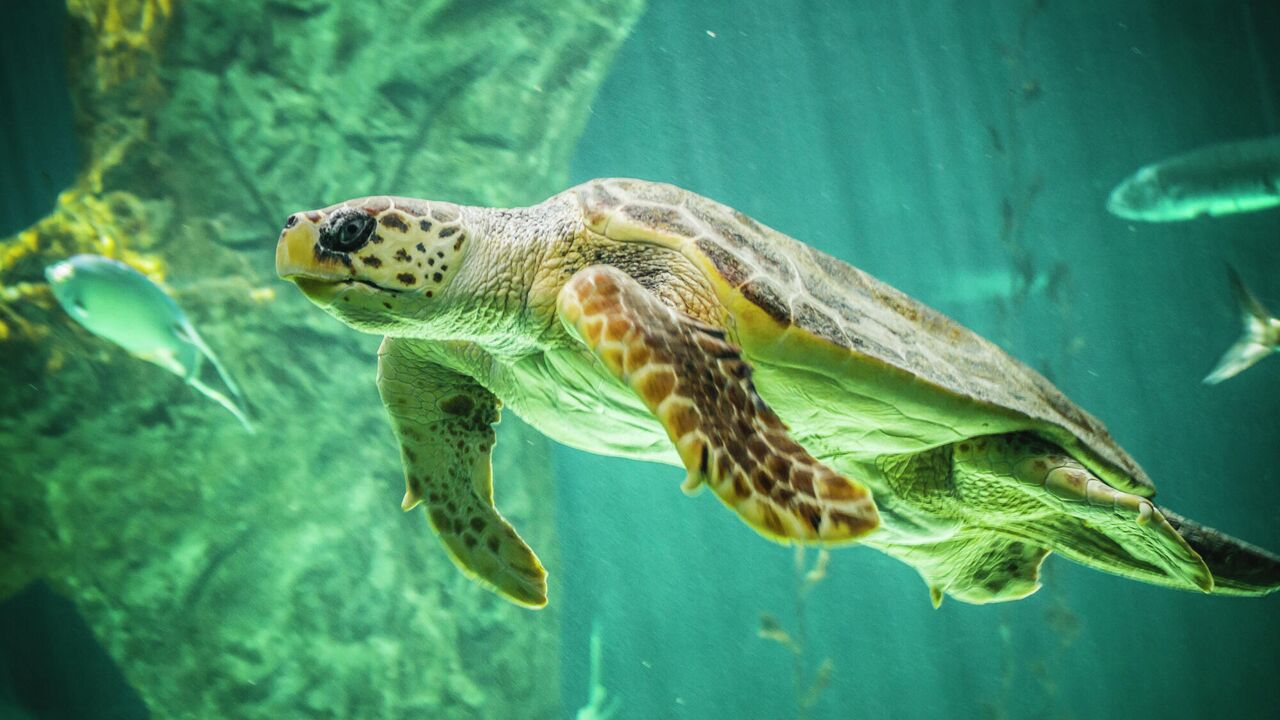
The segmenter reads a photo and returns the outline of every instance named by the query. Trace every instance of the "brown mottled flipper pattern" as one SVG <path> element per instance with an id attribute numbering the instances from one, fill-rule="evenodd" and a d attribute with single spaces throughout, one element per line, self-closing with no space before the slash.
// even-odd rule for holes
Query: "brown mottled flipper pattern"
<path id="1" fill-rule="evenodd" d="M 816 460 L 788 435 L 786 426 L 755 392 L 749 367 L 721 330 L 700 323 L 669 308 L 621 270 L 606 266 L 591 266 L 576 273 L 559 294 L 558 309 L 563 322 L 597 355 L 611 372 L 629 385 L 664 425 L 689 473 L 684 488 L 690 492 L 705 482 L 755 530 L 774 540 L 831 543 L 855 540 L 879 526 L 878 513 L 869 491 L 862 484 L 840 475 Z"/>
<path id="2" fill-rule="evenodd" d="M 546 572 L 533 552 L 493 505 L 491 451 L 496 439 L 493 426 L 499 419 L 498 399 L 470 378 L 437 365 L 416 351 L 413 340 L 386 338 L 379 351 L 378 386 L 401 447 L 407 489 L 402 505 L 406 511 L 424 503 L 431 523 L 455 562 L 465 573 L 486 583 L 512 601 L 532 608 L 546 605 Z"/>

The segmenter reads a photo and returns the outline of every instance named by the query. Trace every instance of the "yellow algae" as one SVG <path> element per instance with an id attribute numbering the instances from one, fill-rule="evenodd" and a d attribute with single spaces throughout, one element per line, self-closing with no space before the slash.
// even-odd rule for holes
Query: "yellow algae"
<path id="1" fill-rule="evenodd" d="M 250 290 L 249 296 L 252 301 L 259 303 L 264 303 L 274 301 L 276 297 L 275 289 L 270 287 L 258 287 Z"/>
<path id="2" fill-rule="evenodd" d="M 106 91 L 144 75 L 152 75 L 172 12 L 170 0 L 67 0 L 68 14 L 86 24 L 88 31 L 82 36 L 88 46 L 72 57 L 91 62 L 95 67 L 90 79 L 97 90 Z"/>
<path id="3" fill-rule="evenodd" d="M 51 351 L 46 361 L 45 368 L 46 374 L 54 374 L 61 370 L 65 365 L 66 355 L 60 348 L 54 347 Z"/>
<path id="4" fill-rule="evenodd" d="M 106 191 L 106 175 L 126 161 L 135 150 L 150 139 L 152 121 L 146 109 L 164 95 L 159 77 L 160 53 L 173 12 L 171 0 L 67 0 L 67 10 L 76 25 L 69 59 L 82 151 L 87 160 L 73 184 L 59 195 L 52 212 L 29 228 L 0 241 L 0 316 L 5 317 L 5 330 L 0 335 L 0 341 L 23 339 L 34 341 L 45 334 L 40 330 L 52 315 L 23 309 L 32 304 L 48 307 L 48 295 L 20 289 L 26 283 L 38 286 L 44 266 L 77 253 L 95 253 L 121 260 L 159 282 L 165 278 L 165 264 L 158 255 L 144 252 L 155 244 L 152 213 L 136 195 L 125 191 Z M 122 104 L 129 112 L 119 112 Z"/>
<path id="5" fill-rule="evenodd" d="M 137 197 L 125 192 L 97 194 L 88 191 L 80 183 L 60 195 L 52 212 L 29 228 L 6 240 L 0 240 L 0 314 L 8 318 L 8 331 L 0 337 L 0 341 L 21 339 L 34 340 L 44 335 L 37 329 L 47 320 L 48 314 L 22 313 L 23 304 L 50 305 L 47 287 L 41 282 L 43 267 L 64 258 L 81 253 L 101 254 L 125 262 L 157 282 L 164 281 L 166 266 L 161 256 L 136 250 L 131 246 L 148 247 L 154 242 L 147 212 Z"/>

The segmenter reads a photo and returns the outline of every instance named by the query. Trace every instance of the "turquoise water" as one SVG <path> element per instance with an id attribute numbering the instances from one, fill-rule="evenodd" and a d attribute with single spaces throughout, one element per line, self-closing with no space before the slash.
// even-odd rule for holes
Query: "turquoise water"
<path id="1" fill-rule="evenodd" d="M 1016 2 L 735 6 L 654 4 L 623 50 L 599 96 L 573 165 L 574 180 L 619 174 L 666 180 L 709 195 L 851 263 L 939 308 L 1046 373 L 1077 402 L 1099 416 L 1149 471 L 1167 505 L 1264 546 L 1277 546 L 1280 385 L 1265 363 L 1218 388 L 1198 383 L 1238 331 L 1222 264 L 1243 267 L 1264 294 L 1280 260 L 1280 215 L 1261 213 L 1184 224 L 1132 225 L 1107 215 L 1102 204 L 1117 179 L 1176 148 L 1277 132 L 1276 47 L 1257 23 L 1276 16 L 1265 4 L 1177 3 L 1047 3 L 1038 15 Z M 1277 707 L 1280 630 L 1274 601 L 1207 598 L 1152 588 L 1050 558 L 1044 588 L 1028 600 L 1000 606 L 930 605 L 926 588 L 911 569 L 870 550 L 834 552 L 828 578 L 807 599 L 809 671 L 830 656 L 836 675 L 811 717 L 1266 717 Z M 569 600 L 567 644 L 584 646 L 588 618 L 600 618 L 606 630 L 606 680 L 641 717 L 792 717 L 793 686 L 788 651 L 754 636 L 761 612 L 794 627 L 792 552 L 756 539 L 711 498 L 681 498 L 678 472 L 561 451 L 558 499 L 563 536 Z M 1061 300 L 1034 294 L 1021 302 L 945 301 L 975 278 L 1012 268 L 1022 251 L 1043 271 L 1063 262 L 1070 272 Z M 1001 242 L 1005 199 L 1022 207 L 1012 242 Z M 583 697 L 581 674 L 566 673 L 566 697 Z M 989 128 L 999 131 L 1006 151 L 994 149 Z"/>
<path id="2" fill-rule="evenodd" d="M 1280 134 L 1280 13 L 1270 2 L 1084 2 L 688 3 L 658 0 L 649 5 L 609 64 L 557 182 L 621 175 L 670 182 L 719 200 L 862 269 L 945 312 L 1036 368 L 1106 425 L 1158 484 L 1163 505 L 1263 547 L 1280 551 L 1280 361 L 1270 359 L 1217 387 L 1199 382 L 1240 332 L 1224 269 L 1230 262 L 1269 308 L 1280 308 L 1280 210 L 1169 224 L 1129 223 L 1103 208 L 1112 186 L 1142 164 L 1208 143 Z M 937 611 L 914 569 L 867 548 L 834 550 L 824 579 L 807 589 L 793 549 L 760 539 L 709 494 L 685 498 L 679 470 L 553 448 L 548 458 L 509 418 L 500 437 L 509 465 L 554 476 L 554 489 L 530 499 L 516 473 L 495 478 L 497 498 L 520 497 L 515 514 L 531 523 L 526 504 L 551 505 L 555 525 L 537 547 L 551 575 L 551 608 L 489 619 L 488 597 L 435 578 L 444 553 L 417 518 L 399 515 L 396 451 L 388 436 L 369 441 L 380 502 L 327 518 L 358 554 L 408 556 L 422 573 L 369 593 L 368 607 L 408 605 L 435 591 L 466 632 L 424 638 L 405 629 L 408 651 L 429 659 L 455 644 L 481 692 L 499 696 L 524 673 L 554 696 L 528 717 L 572 717 L 589 695 L 588 639 L 596 625 L 602 645 L 601 683 L 619 703 L 618 718 L 971 718 L 1272 717 L 1280 703 L 1280 611 L 1275 600 L 1211 597 L 1154 587 L 1050 557 L 1039 593 L 1015 603 L 974 607 L 949 599 Z M 77 684 L 65 658 L 82 655 L 102 697 L 133 697 L 124 683 L 177 684 L 200 696 L 198 675 L 127 669 L 156 649 L 120 641 L 105 629 L 129 624 L 90 622 L 76 637 L 97 638 L 125 673 L 27 617 L 75 611 L 29 592 L 6 605 L 6 668 L 54 658 L 42 676 L 9 671 L 18 698 Z M 280 717 L 504 717 L 519 712 L 444 692 L 437 705 L 287 704 L 308 693 L 265 673 L 282 691 L 219 702 L 222 716 Z M 62 140 L 46 174 L 6 165 L 6 232 L 36 221 L 53 198 L 33 177 L 69 178 L 70 122 L 36 122 L 14 111 L 8 147 Z M 370 193 L 411 194 L 478 203 L 498 191 L 424 173 L 396 187 L 371 187 L 359 172 L 318 186 L 266 187 L 274 216 Z M 211 344 L 242 342 L 254 352 L 328 352 L 367 358 L 368 382 L 340 397 L 374 413 L 372 346 L 365 340 L 325 347 L 300 328 L 295 337 L 246 339 L 232 331 L 208 333 Z M 169 442 L 205 437 L 189 428 L 228 420 L 167 377 L 164 399 L 176 408 Z M 233 562 L 220 617 L 243 620 L 257 610 L 252 591 L 276 566 Z M 318 637 L 354 657 L 385 640 L 346 631 L 365 622 L 338 614 L 338 591 L 312 611 L 334 613 Z M 522 622 L 555 657 L 492 658 Z M 442 682 L 377 665 L 390 651 L 363 661 L 371 688 Z M 271 284 L 270 235 L 257 246 L 234 245 L 245 273 Z M 49 392 L 89 393 L 65 381 L 43 383 L 3 344 L 6 373 Z M 326 424 L 333 408 L 319 390 L 286 410 L 298 423 Z M 195 319 L 251 331 L 256 314 L 232 302 Z M 181 245 L 158 243 L 155 251 L 171 258 L 173 283 L 198 281 L 204 266 L 181 263 Z M 227 349 L 253 397 L 274 375 Z M 514 6 L 460 10 L 448 21 L 471 30 Z M 804 646 L 800 655 L 758 633 L 765 614 Z M 392 523 L 405 527 L 392 550 L 361 533 Z M 91 717 L 93 711 L 53 700 L 38 717 Z M 12 482 L 44 477 L 32 464 L 0 463 Z M 345 450 L 327 446 L 314 469 L 336 468 Z M 273 441 L 241 437 L 228 433 L 249 457 Z M 353 140 L 351 155 L 375 167 L 385 159 Z M 271 492 L 272 477 L 258 477 L 237 492 Z M 237 465 L 201 478 L 214 487 L 245 467 Z M 139 485 L 171 477 L 157 468 L 128 478 Z M 802 702 L 826 662 L 830 683 Z M 99 618 L 101 600 L 80 599 L 81 613 Z M 307 318 L 301 304 L 263 312 Z M 34 429 L 4 425 L 17 444 Z M 521 105 L 498 104 L 516 126 Z M 141 716 L 127 701 L 118 701 L 119 717 Z M 190 656 L 230 646 L 191 645 Z M 451 135 L 429 153 L 455 151 Z M 287 591 L 272 601 L 304 604 Z M 161 620 L 175 611 L 155 599 Z M 193 704 L 188 716 L 217 716 Z M 41 428 L 38 447 L 56 447 Z M 144 697 L 182 697 L 141 688 Z M 151 705 L 155 717 L 182 713 Z"/>

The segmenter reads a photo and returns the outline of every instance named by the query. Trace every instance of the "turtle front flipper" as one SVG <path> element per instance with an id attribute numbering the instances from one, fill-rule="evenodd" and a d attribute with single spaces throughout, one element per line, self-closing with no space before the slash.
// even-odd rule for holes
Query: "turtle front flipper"
<path id="1" fill-rule="evenodd" d="M 558 312 L 563 323 L 601 360 L 608 370 L 632 388 L 664 426 L 689 474 L 683 488 L 690 493 L 705 482 L 754 529 L 773 540 L 830 543 L 856 540 L 878 527 L 879 517 L 869 490 L 856 480 L 840 475 L 815 459 L 788 435 L 786 426 L 755 392 L 749 367 L 721 330 L 701 323 L 670 308 L 624 272 L 610 266 L 591 266 L 578 271 L 558 294 Z"/>
<path id="2" fill-rule="evenodd" d="M 546 573 L 537 557 L 493 505 L 491 452 L 496 440 L 493 425 L 499 421 L 499 400 L 470 377 L 448 369 L 428 359 L 411 340 L 387 337 L 379 350 L 378 387 L 400 445 L 407 489 L 402 506 L 407 511 L 424 502 L 431 524 L 460 568 L 514 602 L 533 608 L 546 605 Z"/>

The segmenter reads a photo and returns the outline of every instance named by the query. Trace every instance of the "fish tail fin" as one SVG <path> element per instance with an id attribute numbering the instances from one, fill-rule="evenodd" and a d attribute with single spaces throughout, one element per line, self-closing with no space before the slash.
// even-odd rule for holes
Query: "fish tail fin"
<path id="1" fill-rule="evenodd" d="M 186 380 L 190 385 L 205 396 L 213 400 L 226 409 L 238 420 L 249 434 L 257 434 L 252 423 L 241 407 L 225 394 L 201 381 L 198 377 L 193 377 Z"/>
<path id="2" fill-rule="evenodd" d="M 246 399 L 212 350 L 191 324 L 185 322 L 176 330 L 180 337 L 195 346 L 199 352 L 197 362 L 189 371 L 186 377 L 186 382 L 203 394 L 221 405 L 233 414 L 250 434 L 255 434 L 255 430 L 244 409 L 247 405 Z M 220 391 L 215 389 L 200 379 L 200 372 L 199 358 L 207 359 L 216 372 L 219 380 L 231 393 L 231 397 Z"/>
<path id="3" fill-rule="evenodd" d="M 1241 372 L 1276 350 L 1272 316 L 1245 285 L 1238 272 L 1228 265 L 1228 274 L 1243 323 L 1243 331 L 1239 339 L 1224 354 L 1215 367 L 1204 379 L 1205 384 L 1216 384 Z"/>
<path id="4" fill-rule="evenodd" d="M 214 368 L 222 382 L 241 403 L 246 402 L 244 395 L 213 351 L 192 328 L 191 333 L 194 342 Z"/>

